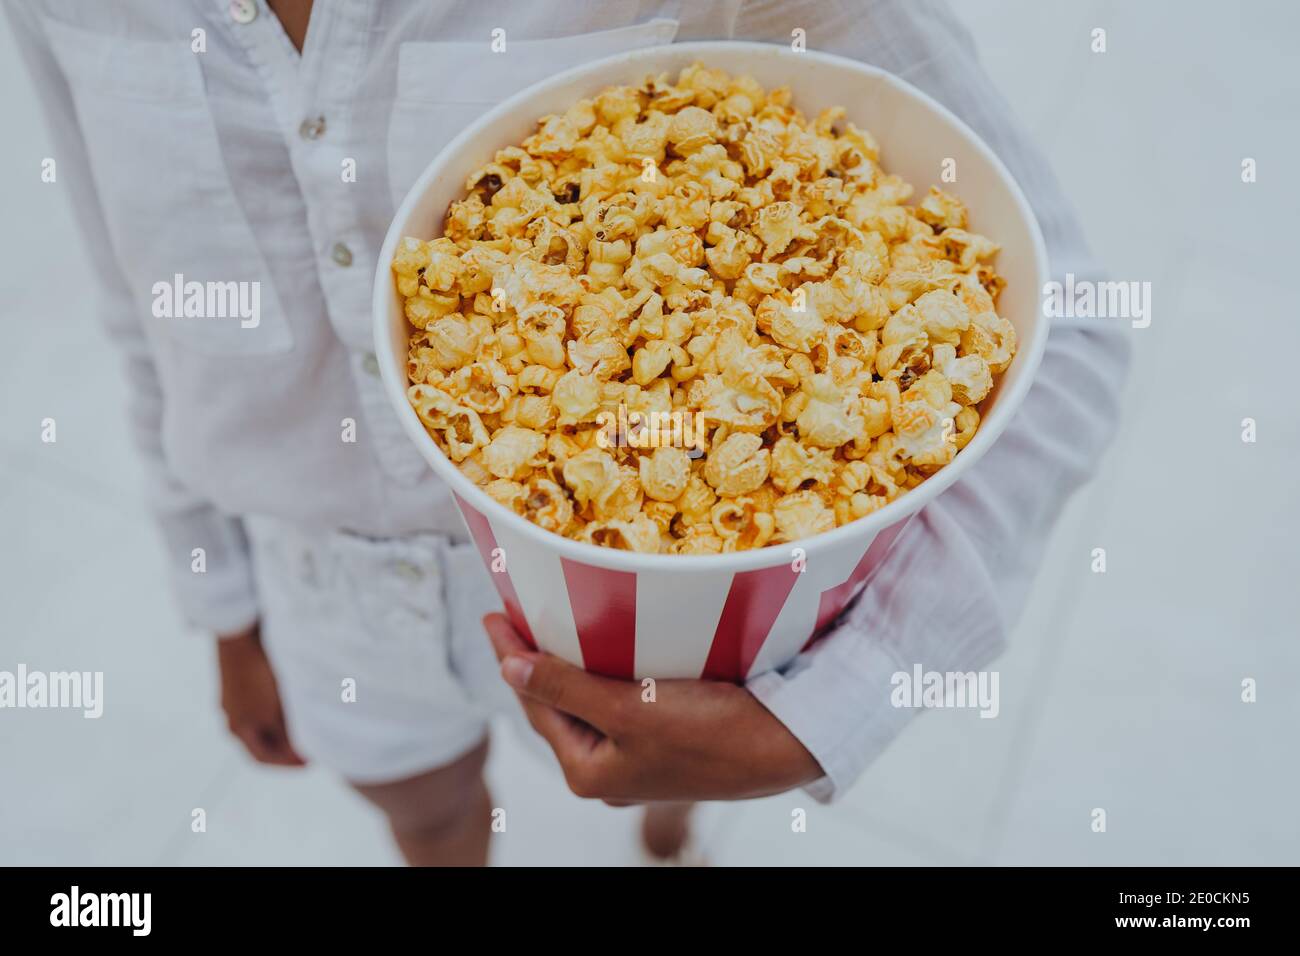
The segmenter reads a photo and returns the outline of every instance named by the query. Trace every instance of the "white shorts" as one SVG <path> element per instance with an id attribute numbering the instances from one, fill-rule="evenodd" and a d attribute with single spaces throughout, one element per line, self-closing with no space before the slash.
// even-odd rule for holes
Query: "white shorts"
<path id="1" fill-rule="evenodd" d="M 484 738 L 489 717 L 498 710 L 518 708 L 500 674 L 481 622 L 481 617 L 501 604 L 473 544 L 430 533 L 390 539 L 373 539 L 345 532 L 306 532 L 263 517 L 247 521 L 262 612 L 262 639 L 277 678 L 291 742 L 306 759 L 330 767 L 354 783 L 379 783 L 402 779 L 452 762 Z"/>

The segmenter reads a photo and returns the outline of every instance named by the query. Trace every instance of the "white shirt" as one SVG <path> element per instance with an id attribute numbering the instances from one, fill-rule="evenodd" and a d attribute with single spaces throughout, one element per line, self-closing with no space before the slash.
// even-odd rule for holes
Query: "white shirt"
<path id="1" fill-rule="evenodd" d="M 67 185 L 95 272 L 103 320 L 129 360 L 134 430 L 154 483 L 151 493 L 171 557 L 176 592 L 190 621 L 218 632 L 247 626 L 259 613 L 241 518 L 262 513 L 314 528 L 342 528 L 380 537 L 434 529 L 460 537 L 464 530 L 446 488 L 425 466 L 387 405 L 370 348 L 370 276 L 395 205 L 431 157 L 468 121 L 520 88 L 575 63 L 674 40 L 731 38 L 789 44 L 794 28 L 805 30 L 808 47 L 858 58 L 893 72 L 947 105 L 987 142 L 1016 176 L 1039 217 L 1056 274 L 1096 275 L 1077 224 L 1038 151 L 1026 141 L 978 65 L 966 33 L 941 4 L 738 0 L 607 0 L 585 3 L 512 0 L 316 0 L 301 57 L 263 0 L 3 1 L 52 127 L 61 182 Z M 750 689 L 815 755 L 828 775 L 808 789 L 825 800 L 852 783 L 916 711 L 889 705 L 890 676 L 917 663 L 936 671 L 977 669 L 997 654 L 1021 606 L 1050 527 L 1067 496 L 1087 477 L 1113 430 L 1128 348 L 1118 326 L 1056 322 L 1036 384 L 1020 414 L 972 474 L 923 510 L 838 630 L 786 669 L 751 681 Z M 183 280 L 260 282 L 259 325 L 154 316 L 155 283 Z M 192 548 L 206 550 L 207 574 L 190 574 Z M 340 439 L 348 420 L 355 423 L 355 442 Z"/>

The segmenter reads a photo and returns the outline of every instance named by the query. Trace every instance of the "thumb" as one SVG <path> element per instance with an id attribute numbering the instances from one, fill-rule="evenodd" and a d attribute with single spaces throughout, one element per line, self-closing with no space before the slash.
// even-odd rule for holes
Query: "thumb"
<path id="1" fill-rule="evenodd" d="M 508 655 L 514 653 L 522 654 L 528 652 L 529 648 L 507 617 L 498 611 L 484 616 L 482 622 L 498 660 L 502 661 Z"/>

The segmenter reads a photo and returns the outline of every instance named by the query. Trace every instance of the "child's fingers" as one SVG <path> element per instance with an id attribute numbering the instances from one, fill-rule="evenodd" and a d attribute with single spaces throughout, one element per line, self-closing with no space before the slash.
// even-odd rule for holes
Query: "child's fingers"
<path id="1" fill-rule="evenodd" d="M 253 759 L 260 763 L 271 763 L 271 752 L 258 727 L 252 724 L 236 724 L 231 728 L 234 735 L 243 745 Z"/>
<path id="2" fill-rule="evenodd" d="M 233 733 L 253 758 L 257 762 L 270 765 L 293 766 L 305 766 L 305 761 L 294 751 L 282 726 L 266 725 L 251 723 L 243 723 L 232 728 Z"/>
<path id="3" fill-rule="evenodd" d="M 520 694 L 521 703 L 532 726 L 550 745 L 572 790 L 580 796 L 599 797 L 596 787 L 603 784 L 608 775 L 615 752 L 615 744 L 593 728 L 572 717 Z"/>
<path id="4" fill-rule="evenodd" d="M 624 728 L 628 702 L 637 698 L 639 688 L 635 685 L 592 674 L 550 655 L 525 652 L 508 655 L 502 665 L 503 678 L 520 694 L 552 708 L 577 717 L 603 734 L 616 737 Z"/>
<path id="5" fill-rule="evenodd" d="M 576 716 L 603 733 L 611 734 L 619 724 L 618 715 L 622 713 L 627 693 L 635 691 L 626 683 L 590 674 L 549 655 L 537 653 L 527 646 L 504 615 L 495 612 L 484 617 L 483 623 L 502 667 L 502 676 L 517 692 L 563 712 Z"/>
<path id="6" fill-rule="evenodd" d="M 521 696 L 520 702 L 531 725 L 551 746 L 563 764 L 567 759 L 576 758 L 587 743 L 573 722 L 562 713 Z"/>
<path id="7" fill-rule="evenodd" d="M 522 653 L 530 650 L 511 624 L 506 616 L 500 613 L 490 613 L 483 618 L 483 624 L 499 661 L 511 653 Z"/>
<path id="8" fill-rule="evenodd" d="M 288 738 L 287 731 L 282 721 L 277 725 L 270 726 L 265 732 L 265 736 L 269 750 L 274 756 L 276 764 L 287 766 L 302 766 L 306 763 L 301 756 L 297 754 Z"/>
<path id="9" fill-rule="evenodd" d="M 529 648 L 502 614 L 489 614 L 482 620 L 502 667 L 502 677 L 514 688 L 531 725 L 553 750 L 571 789 L 580 796 L 603 798 L 615 782 L 618 748 L 610 732 L 622 726 L 619 715 L 624 712 L 627 692 L 636 693 L 636 686 L 593 675 L 546 654 L 539 654 Z"/>

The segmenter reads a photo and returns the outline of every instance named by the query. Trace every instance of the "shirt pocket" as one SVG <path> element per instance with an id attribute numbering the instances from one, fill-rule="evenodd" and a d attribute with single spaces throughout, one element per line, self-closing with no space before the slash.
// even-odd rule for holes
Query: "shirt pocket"
<path id="1" fill-rule="evenodd" d="M 121 267 L 151 336 L 178 348 L 221 356 L 277 353 L 289 350 L 294 341 L 262 254 L 233 189 L 208 103 L 202 67 L 186 41 L 142 40 L 95 34 L 47 17 L 45 26 L 51 49 L 70 87 L 107 228 Z"/>
<path id="2" fill-rule="evenodd" d="M 657 18 L 645 22 L 608 30 L 541 40 L 507 40 L 506 50 L 496 53 L 487 42 L 407 42 L 399 46 L 396 95 L 388 132 L 388 172 L 391 195 L 395 208 L 437 153 L 459 132 L 493 106 L 517 92 L 573 66 L 620 53 L 673 41 L 680 21 L 670 18 Z"/>

